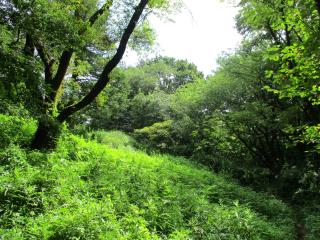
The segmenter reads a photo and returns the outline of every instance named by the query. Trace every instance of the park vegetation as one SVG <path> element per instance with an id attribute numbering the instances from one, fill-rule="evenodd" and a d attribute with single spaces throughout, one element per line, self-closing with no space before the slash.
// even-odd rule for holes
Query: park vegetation
<path id="1" fill-rule="evenodd" d="M 320 0 L 240 0 L 236 23 L 237 28 L 244 38 L 238 49 L 220 57 L 218 70 L 205 77 L 193 63 L 164 56 L 147 58 L 135 66 L 127 67 L 120 63 L 127 47 L 147 54 L 156 38 L 147 16 L 167 17 L 182 7 L 179 1 L 165 0 L 115 1 L 79 0 L 0 0 L 0 239 L 247 239 L 297 239 L 320 240 L 320 38 Z"/>

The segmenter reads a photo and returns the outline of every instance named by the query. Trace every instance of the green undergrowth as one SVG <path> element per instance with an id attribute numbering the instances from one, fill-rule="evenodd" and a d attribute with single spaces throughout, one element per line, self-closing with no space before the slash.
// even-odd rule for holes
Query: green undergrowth
<path id="1" fill-rule="evenodd" d="M 29 144 L 36 129 L 36 123 L 33 119 L 28 119 L 28 120 L 23 117 L 11 116 L 0 114 L 0 149 L 2 149 L 10 145 L 11 144 L 18 144 L 23 146 L 27 146 Z"/>
<path id="2" fill-rule="evenodd" d="M 304 240 L 316 240 L 320 239 L 320 205 L 319 201 L 313 201 L 305 204 L 301 211 L 303 215 L 301 216 L 302 218 L 301 220 L 304 226 L 304 231 L 306 235 Z"/>
<path id="3" fill-rule="evenodd" d="M 120 132 L 90 132 L 90 141 L 64 131 L 54 152 L 48 153 L 28 150 L 23 147 L 31 138 L 35 130 L 35 122 L 15 117 L 0 116 L 2 120 L 0 136 L 3 145 L 0 145 L 0 240 L 39 239 L 59 240 L 64 239 L 175 239 L 206 239 L 227 240 L 250 239 L 257 240 L 294 239 L 295 231 L 291 209 L 284 203 L 267 194 L 261 194 L 240 186 L 229 178 L 217 175 L 185 159 L 166 155 L 150 155 L 134 149 L 134 140 Z M 316 236 L 317 231 L 313 229 L 314 219 L 310 216 L 308 220 L 312 236 Z"/>
<path id="4" fill-rule="evenodd" d="M 72 135 L 61 138 L 57 151 L 49 154 L 33 151 L 26 151 L 15 145 L 11 145 L 0 153 L 0 165 L 0 239 L 227 239 L 293 239 L 293 225 L 290 209 L 283 203 L 270 196 L 256 193 L 220 176 L 214 175 L 208 171 L 196 166 L 184 159 L 158 155 L 150 156 L 140 151 L 136 151 L 131 148 L 112 148 L 94 141 L 88 141 Z"/>

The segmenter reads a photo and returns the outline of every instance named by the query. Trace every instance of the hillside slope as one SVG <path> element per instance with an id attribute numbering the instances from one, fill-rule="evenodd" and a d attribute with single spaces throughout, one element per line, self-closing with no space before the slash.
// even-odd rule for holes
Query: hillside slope
<path id="1" fill-rule="evenodd" d="M 213 174 L 205 169 L 193 165 L 184 159 L 158 155 L 149 156 L 143 152 L 136 151 L 129 147 L 111 148 L 103 144 L 70 135 L 60 139 L 57 151 L 49 154 L 24 150 L 15 145 L 5 148 L 0 155 L 0 239 L 227 239 L 294 239 L 294 226 L 289 208 L 283 203 L 270 196 L 256 193 L 240 186 L 228 179 Z"/>

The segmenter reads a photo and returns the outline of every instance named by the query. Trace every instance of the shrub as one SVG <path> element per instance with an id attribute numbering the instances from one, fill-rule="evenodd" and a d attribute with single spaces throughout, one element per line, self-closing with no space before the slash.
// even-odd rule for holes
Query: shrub
<path id="1" fill-rule="evenodd" d="M 0 148 L 4 148 L 10 145 L 11 144 L 18 144 L 22 146 L 27 146 L 30 142 L 36 129 L 36 123 L 34 120 L 30 119 L 26 119 L 22 117 L 10 116 L 0 114 Z"/>
<path id="2" fill-rule="evenodd" d="M 129 148 L 133 148 L 136 144 L 134 139 L 126 134 L 120 131 L 107 131 L 109 132 L 104 131 L 100 130 L 102 131 L 95 131 L 91 133 L 91 138 L 97 141 L 97 142 L 105 145 L 112 148 L 119 148 L 124 147 Z"/>
<path id="3" fill-rule="evenodd" d="M 310 202 L 303 210 L 303 219 L 305 224 L 306 236 L 306 240 L 313 240 L 320 239 L 320 206 L 319 202 Z"/>
<path id="4" fill-rule="evenodd" d="M 138 129 L 134 130 L 134 134 L 133 135 L 137 140 L 143 147 L 151 150 L 155 150 L 158 149 L 164 152 L 169 152 L 173 150 L 174 140 L 172 137 L 172 120 L 166 120 L 168 121 L 160 122 L 156 123 L 151 126 L 142 128 L 143 129 Z"/>
<path id="5" fill-rule="evenodd" d="M 42 211 L 43 207 L 42 196 L 42 192 L 45 189 L 38 184 L 42 181 L 38 181 L 43 177 L 38 168 L 34 168 L 28 164 L 25 150 L 21 149 L 17 146 L 12 145 L 0 154 L 0 210 L 0 228 L 9 228 L 24 222 L 23 217 L 30 216 Z"/>

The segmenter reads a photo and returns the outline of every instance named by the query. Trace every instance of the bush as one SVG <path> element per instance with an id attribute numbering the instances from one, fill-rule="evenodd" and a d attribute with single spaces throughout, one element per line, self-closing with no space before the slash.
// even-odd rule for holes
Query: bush
<path id="1" fill-rule="evenodd" d="M 13 116 L 9 116 L 0 114 L 0 148 L 4 148 L 10 145 L 11 144 L 18 144 L 22 146 L 28 146 L 30 143 L 34 133 L 36 129 L 36 123 L 34 120 L 30 119 L 26 119 L 22 117 Z"/>
<path id="2" fill-rule="evenodd" d="M 142 128 L 143 129 L 138 129 L 134 130 L 134 134 L 133 135 L 142 146 L 147 149 L 152 150 L 157 150 L 157 149 L 163 152 L 170 152 L 174 149 L 173 147 L 175 142 L 174 141 L 172 137 L 172 120 L 167 120 L 167 121 L 156 123 L 151 126 Z"/>
<path id="3" fill-rule="evenodd" d="M 318 202 L 310 202 L 303 210 L 303 220 L 305 224 L 306 238 L 306 240 L 315 240 L 320 239 L 320 203 Z"/>
<path id="4" fill-rule="evenodd" d="M 41 212 L 43 208 L 43 203 L 42 192 L 45 191 L 43 177 L 44 173 L 40 173 L 39 169 L 33 167 L 28 164 L 26 151 L 21 149 L 17 146 L 12 145 L 0 154 L 0 210 L 0 228 L 9 228 L 13 227 L 17 224 L 23 223 L 25 217 L 34 215 L 37 212 Z"/>
<path id="5" fill-rule="evenodd" d="M 97 141 L 97 142 L 105 145 L 112 148 L 120 148 L 124 147 L 129 148 L 133 148 L 136 144 L 135 140 L 131 137 L 124 133 L 120 131 L 111 131 L 105 132 L 107 131 L 95 131 L 91 133 L 91 138 Z"/>

